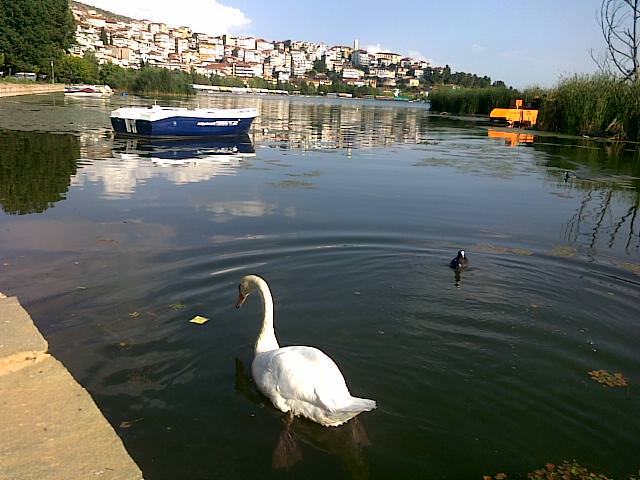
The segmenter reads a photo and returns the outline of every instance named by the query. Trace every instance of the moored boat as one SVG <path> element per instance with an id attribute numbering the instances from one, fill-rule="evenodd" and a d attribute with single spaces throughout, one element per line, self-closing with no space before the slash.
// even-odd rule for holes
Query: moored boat
<path id="1" fill-rule="evenodd" d="M 112 95 L 113 91 L 108 85 L 70 85 L 65 87 L 64 92 L 65 95 L 76 96 L 95 96 L 99 97 Z"/>
<path id="2" fill-rule="evenodd" d="M 124 107 L 111 112 L 111 122 L 114 130 L 119 134 L 148 137 L 175 137 L 234 136 L 246 134 L 258 112 L 256 108 L 230 109 L 194 109 L 154 106 L 148 107 Z"/>

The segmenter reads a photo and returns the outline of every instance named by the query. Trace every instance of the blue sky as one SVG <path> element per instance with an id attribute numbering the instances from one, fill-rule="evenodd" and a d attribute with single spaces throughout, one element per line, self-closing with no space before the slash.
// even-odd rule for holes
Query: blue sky
<path id="1" fill-rule="evenodd" d="M 513 86 L 522 87 L 535 85 L 552 86 L 561 76 L 594 72 L 595 66 L 589 55 L 590 49 L 602 52 L 603 44 L 597 23 L 596 15 L 601 0 L 463 0 L 453 1 L 405 0 L 393 8 L 394 2 L 376 2 L 325 0 L 321 2 L 311 2 L 284 0 L 180 0 L 178 9 L 174 0 L 84 0 L 90 4 L 127 14 L 134 7 L 146 13 L 145 18 L 159 19 L 171 25 L 184 24 L 214 33 L 228 32 L 254 35 L 270 40 L 289 39 L 351 45 L 357 37 L 362 48 L 370 46 L 429 59 L 436 65 L 449 64 L 454 71 L 465 71 L 489 76 L 494 80 L 501 79 Z"/>

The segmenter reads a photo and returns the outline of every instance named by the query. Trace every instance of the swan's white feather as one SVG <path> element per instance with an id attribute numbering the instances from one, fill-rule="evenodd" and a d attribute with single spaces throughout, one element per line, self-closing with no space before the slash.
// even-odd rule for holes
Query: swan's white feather
<path id="1" fill-rule="evenodd" d="M 375 408 L 375 402 L 371 401 L 358 403 L 356 398 L 351 396 L 341 372 L 333 360 L 317 348 L 306 346 L 289 346 L 257 354 L 252 364 L 252 374 L 257 386 L 264 395 L 271 399 L 275 406 L 285 412 L 291 411 L 295 415 L 301 415 L 324 425 L 339 425 L 363 411 Z"/>
<path id="2" fill-rule="evenodd" d="M 273 330 L 272 315 L 272 299 L 268 286 L 264 280 L 253 275 L 242 278 L 241 295 L 243 295 L 242 285 L 246 283 L 249 290 L 254 286 L 259 289 L 264 303 L 265 311 L 262 329 L 256 345 L 256 351 L 252 366 L 252 375 L 259 390 L 281 411 L 304 417 L 326 426 L 338 426 L 364 411 L 376 409 L 376 401 L 351 396 L 343 376 L 335 362 L 321 350 L 308 346 L 297 346 L 279 347 Z"/>

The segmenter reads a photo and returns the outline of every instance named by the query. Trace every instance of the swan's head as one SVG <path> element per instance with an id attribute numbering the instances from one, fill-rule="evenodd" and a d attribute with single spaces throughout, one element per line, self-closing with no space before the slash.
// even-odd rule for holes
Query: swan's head
<path id="1" fill-rule="evenodd" d="M 238 298 L 235 304 L 236 308 L 240 308 L 243 304 L 250 293 L 251 293 L 257 288 L 259 280 L 262 280 L 256 275 L 247 275 L 242 278 L 240 283 L 238 286 L 239 293 Z"/>

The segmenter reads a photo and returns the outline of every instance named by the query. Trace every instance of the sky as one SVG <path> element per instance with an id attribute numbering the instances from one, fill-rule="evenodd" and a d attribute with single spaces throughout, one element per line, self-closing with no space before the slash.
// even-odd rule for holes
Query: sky
<path id="1" fill-rule="evenodd" d="M 597 54 L 604 51 L 604 45 L 597 21 L 597 12 L 602 0 L 460 0 L 456 1 L 408 0 L 400 2 L 326 0 L 319 2 L 274 0 L 84 0 L 87 4 L 136 18 L 164 22 L 171 26 L 188 26 L 199 32 L 216 34 L 227 33 L 256 36 L 269 40 L 305 40 L 335 45 L 352 45 L 357 38 L 362 49 L 389 51 L 430 60 L 434 66 L 449 64 L 453 70 L 485 75 L 518 88 L 533 86 L 551 87 L 561 78 L 575 74 L 595 72 L 596 68 L 590 55 L 591 49 Z"/>

